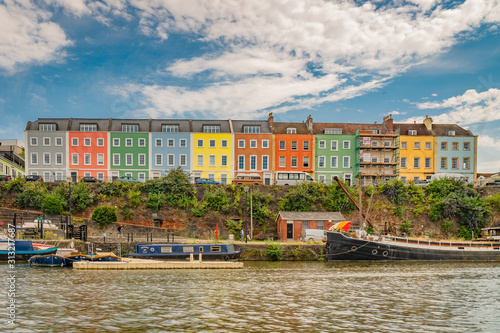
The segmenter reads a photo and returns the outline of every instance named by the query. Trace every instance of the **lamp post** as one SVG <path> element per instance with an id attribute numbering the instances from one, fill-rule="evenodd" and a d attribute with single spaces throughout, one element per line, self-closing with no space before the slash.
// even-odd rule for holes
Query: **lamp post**
<path id="1" fill-rule="evenodd" d="M 248 192 L 249 188 L 246 186 L 245 185 L 244 189 L 246 196 L 246 210 L 245 227 L 245 243 L 247 243 L 248 233 Z"/>
<path id="2" fill-rule="evenodd" d="M 72 213 L 71 206 L 72 205 L 71 200 L 71 185 L 72 179 L 73 178 L 69 177 L 66 179 L 68 180 L 69 188 L 69 215 L 66 228 L 66 238 L 69 238 L 69 226 L 71 222 Z"/>

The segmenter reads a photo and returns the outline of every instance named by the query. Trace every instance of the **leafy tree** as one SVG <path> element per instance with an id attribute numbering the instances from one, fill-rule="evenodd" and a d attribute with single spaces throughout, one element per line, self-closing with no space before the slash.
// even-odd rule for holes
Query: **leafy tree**
<path id="1" fill-rule="evenodd" d="M 117 221 L 118 217 L 116 212 L 117 208 L 116 207 L 106 206 L 100 206 L 95 209 L 92 215 L 92 219 L 98 224 L 101 229 L 105 226 Z"/>
<path id="2" fill-rule="evenodd" d="M 56 194 L 50 194 L 45 197 L 42 204 L 42 212 L 46 214 L 53 215 L 57 215 L 62 214 L 63 210 L 63 208 L 62 201 L 60 196 Z"/>

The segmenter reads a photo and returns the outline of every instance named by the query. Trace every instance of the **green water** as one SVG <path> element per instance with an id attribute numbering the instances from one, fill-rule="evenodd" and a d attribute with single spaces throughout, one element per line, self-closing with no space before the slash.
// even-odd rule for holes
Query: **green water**
<path id="1" fill-rule="evenodd" d="M 80 271 L 57 268 L 31 268 L 26 265 L 16 265 L 16 325 L 7 325 L 7 265 L 0 265 L 2 310 L 0 311 L 1 331 L 18 332 L 293 332 L 500 332 L 500 264 L 492 263 L 381 263 L 245 262 L 244 270 L 146 270 L 124 271 Z"/>

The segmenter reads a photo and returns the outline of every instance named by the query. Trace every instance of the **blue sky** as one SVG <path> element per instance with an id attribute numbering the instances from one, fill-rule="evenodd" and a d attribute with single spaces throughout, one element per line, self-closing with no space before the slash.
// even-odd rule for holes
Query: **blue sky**
<path id="1" fill-rule="evenodd" d="M 317 122 L 380 122 L 385 115 L 392 114 L 396 122 L 420 121 L 428 114 L 437 123 L 457 123 L 479 136 L 478 172 L 500 172 L 500 0 L 448 1 L 444 0 L 350 1 L 292 0 L 288 1 L 268 0 L 237 1 L 167 0 L 51 0 L 23 1 L 5 0 L 0 5 L 0 122 L 0 138 L 24 138 L 23 131 L 27 121 L 45 117 L 184 118 L 265 118 L 273 111 L 276 121 L 303 121 L 310 113 Z"/>

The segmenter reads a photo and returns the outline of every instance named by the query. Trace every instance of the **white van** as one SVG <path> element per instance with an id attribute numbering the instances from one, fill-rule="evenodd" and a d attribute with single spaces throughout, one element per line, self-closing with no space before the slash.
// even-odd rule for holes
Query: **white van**
<path id="1" fill-rule="evenodd" d="M 305 172 L 280 171 L 275 173 L 275 184 L 278 185 L 297 185 L 303 182 L 314 182 L 314 180 L 310 175 L 309 173 Z"/>
<path id="2" fill-rule="evenodd" d="M 315 241 L 326 241 L 326 232 L 325 230 L 313 229 L 306 229 L 302 231 L 302 241 L 312 242 Z"/>

